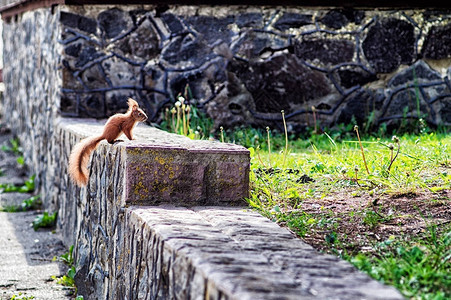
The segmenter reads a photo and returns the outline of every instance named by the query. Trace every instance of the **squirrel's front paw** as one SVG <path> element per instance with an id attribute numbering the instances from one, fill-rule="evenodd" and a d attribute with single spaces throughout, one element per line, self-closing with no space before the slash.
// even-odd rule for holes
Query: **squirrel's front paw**
<path id="1" fill-rule="evenodd" d="M 124 140 L 122 140 L 119 139 L 114 141 L 110 144 L 116 145 L 115 144 L 117 143 L 124 142 Z"/>

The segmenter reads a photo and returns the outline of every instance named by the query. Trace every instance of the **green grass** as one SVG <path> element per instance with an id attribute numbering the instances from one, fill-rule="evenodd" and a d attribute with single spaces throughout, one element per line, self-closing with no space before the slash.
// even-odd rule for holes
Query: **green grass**
<path id="1" fill-rule="evenodd" d="M 398 193 L 412 190 L 425 189 L 432 191 L 437 191 L 450 188 L 451 174 L 448 174 L 451 163 L 451 137 L 446 135 L 437 135 L 433 133 L 421 137 L 415 136 L 404 136 L 399 138 L 400 148 L 399 154 L 396 158 L 390 147 L 391 139 L 380 139 L 372 138 L 362 141 L 369 173 L 366 172 L 365 163 L 362 158 L 359 142 L 355 140 L 337 142 L 328 137 L 327 145 L 323 139 L 318 142 L 311 140 L 306 148 L 290 146 L 286 161 L 286 168 L 306 174 L 320 183 L 314 189 L 318 191 L 327 192 L 328 188 L 351 186 L 358 190 L 371 191 L 375 193 Z M 260 170 L 264 169 L 282 167 L 284 154 L 277 152 L 269 153 L 252 149 L 252 170 Z M 281 179 L 273 176 L 255 176 L 261 179 L 283 180 L 284 184 L 278 186 L 283 190 L 292 187 L 300 187 L 301 194 L 307 190 L 289 180 L 292 175 L 284 173 Z M 301 146 L 306 142 L 300 142 Z"/>
<path id="2" fill-rule="evenodd" d="M 347 133 L 322 134 L 300 139 L 290 137 L 286 152 L 284 135 L 271 135 L 269 143 L 267 137 L 270 132 L 251 130 L 226 134 L 226 141 L 241 143 L 251 148 L 251 192 L 248 201 L 250 206 L 258 210 L 265 216 L 291 229 L 301 237 L 312 243 L 322 251 L 336 254 L 346 259 L 373 277 L 396 287 L 407 297 L 415 299 L 451 299 L 451 227 L 448 219 L 437 226 L 434 222 L 440 219 L 437 212 L 451 205 L 448 192 L 451 188 L 451 136 L 445 133 L 428 133 L 420 135 L 404 135 L 392 138 L 365 137 L 360 143 L 355 132 L 349 129 Z M 413 234 L 405 223 L 421 229 L 420 234 Z M 384 226 L 389 226 L 395 233 L 384 237 Z M 352 207 L 356 202 L 364 205 Z"/>
<path id="3" fill-rule="evenodd" d="M 369 274 L 374 278 L 397 288 L 402 292 L 404 296 L 425 299 L 450 299 L 451 293 L 451 228 L 448 226 L 447 232 L 437 237 L 436 227 L 432 226 L 429 228 L 430 234 L 424 239 L 418 239 L 408 242 L 402 242 L 392 238 L 378 244 L 378 256 L 370 256 L 360 253 L 350 259 L 351 263 L 361 270 Z"/>

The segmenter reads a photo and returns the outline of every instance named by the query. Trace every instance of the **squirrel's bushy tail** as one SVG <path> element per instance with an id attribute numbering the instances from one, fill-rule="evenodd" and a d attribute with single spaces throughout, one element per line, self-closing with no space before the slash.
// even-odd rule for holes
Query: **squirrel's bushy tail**
<path id="1" fill-rule="evenodd" d="M 81 141 L 75 145 L 70 155 L 69 160 L 69 164 L 68 169 L 70 177 L 73 181 L 73 182 L 79 186 L 84 186 L 87 184 L 89 177 L 87 166 L 92 151 L 96 149 L 98 144 L 104 137 L 90 137 Z"/>

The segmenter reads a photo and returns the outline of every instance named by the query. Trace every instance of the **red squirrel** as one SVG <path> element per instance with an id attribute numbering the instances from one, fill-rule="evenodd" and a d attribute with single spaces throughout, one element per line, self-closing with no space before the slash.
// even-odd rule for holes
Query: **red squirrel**
<path id="1" fill-rule="evenodd" d="M 132 131 L 134 127 L 138 122 L 147 120 L 147 115 L 139 107 L 138 103 L 129 97 L 128 102 L 129 107 L 127 112 L 123 114 L 119 113 L 114 115 L 109 118 L 104 127 L 102 135 L 84 139 L 75 145 L 70 155 L 69 160 L 68 172 L 70 177 L 74 183 L 81 187 L 87 184 L 89 177 L 87 166 L 91 153 L 95 150 L 100 142 L 105 139 L 112 145 L 120 135 L 123 132 L 129 140 L 133 140 Z"/>

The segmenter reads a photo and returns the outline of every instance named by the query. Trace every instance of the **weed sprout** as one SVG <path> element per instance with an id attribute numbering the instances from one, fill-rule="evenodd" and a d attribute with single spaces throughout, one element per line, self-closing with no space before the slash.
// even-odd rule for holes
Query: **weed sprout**
<path id="1" fill-rule="evenodd" d="M 354 127 L 354 131 L 356 131 L 356 132 L 360 146 L 363 160 L 366 170 L 366 171 L 368 175 L 370 174 L 368 168 L 365 157 L 364 151 L 359 134 L 358 125 L 355 125 Z"/>
<path id="2" fill-rule="evenodd" d="M 271 152 L 270 135 L 270 129 L 267 125 L 266 129 L 267 133 L 267 137 L 268 151 L 268 160 L 269 166 L 271 169 Z"/>
<path id="3" fill-rule="evenodd" d="M 284 110 L 281 110 L 282 118 L 284 127 L 285 139 L 285 147 L 283 159 L 283 168 L 285 168 L 286 156 L 287 156 L 288 148 L 288 136 L 286 123 L 285 119 L 285 115 Z"/>
<path id="4" fill-rule="evenodd" d="M 394 161 L 395 161 L 400 151 L 400 142 L 398 137 L 397 136 L 393 136 L 392 139 L 392 141 L 396 143 L 398 147 L 395 155 L 393 158 L 393 152 L 394 148 L 393 144 L 389 144 L 390 152 L 391 152 L 391 156 L 390 163 L 388 167 L 388 172 L 390 172 L 390 170 Z"/>
<path id="5" fill-rule="evenodd" d="M 356 165 L 354 166 L 355 176 L 355 182 L 358 183 L 356 184 L 360 186 L 358 182 L 358 175 L 359 169 L 358 165 Z"/>

